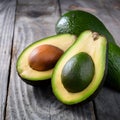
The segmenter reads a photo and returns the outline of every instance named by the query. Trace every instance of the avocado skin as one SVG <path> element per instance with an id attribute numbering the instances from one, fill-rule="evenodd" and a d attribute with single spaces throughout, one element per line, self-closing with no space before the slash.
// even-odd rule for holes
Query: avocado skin
<path id="1" fill-rule="evenodd" d="M 35 86 L 45 86 L 49 84 L 50 84 L 50 80 L 48 79 L 49 80 L 39 81 L 34 81 L 34 82 L 29 80 L 23 79 L 22 79 L 24 82 L 30 85 Z"/>
<path id="2" fill-rule="evenodd" d="M 107 77 L 106 84 L 108 87 L 111 87 L 119 91 L 120 91 L 120 47 L 112 43 L 109 43 L 108 49 L 109 47 L 108 56 L 108 66 L 109 64 L 108 69 L 108 73 Z"/>
<path id="3" fill-rule="evenodd" d="M 86 30 L 90 30 L 98 32 L 100 34 L 105 36 L 109 42 L 115 43 L 115 41 L 111 34 L 107 29 L 103 23 L 95 16 L 87 12 L 79 10 L 72 10 L 74 11 L 70 11 L 66 13 L 57 21 L 56 26 L 56 32 L 57 34 L 68 33 L 74 34 L 78 36 L 79 36 L 80 33 Z"/>
<path id="4" fill-rule="evenodd" d="M 45 86 L 51 83 L 50 81 L 52 81 L 50 79 L 42 80 L 38 80 L 34 81 L 25 79 L 20 76 L 18 72 L 18 76 L 20 77 L 22 81 L 29 85 L 37 87 L 38 86 Z"/>

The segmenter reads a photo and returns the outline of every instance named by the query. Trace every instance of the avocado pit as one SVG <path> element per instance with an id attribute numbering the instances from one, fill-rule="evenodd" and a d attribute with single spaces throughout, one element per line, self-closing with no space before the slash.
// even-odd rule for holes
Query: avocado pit
<path id="1" fill-rule="evenodd" d="M 29 64 L 30 67 L 35 70 L 40 71 L 45 71 L 50 69 L 53 68 L 58 60 L 64 52 L 64 51 L 55 46 L 47 44 L 43 44 L 45 45 L 41 45 L 37 47 L 34 49 L 33 50 L 29 56 L 28 60 Z"/>

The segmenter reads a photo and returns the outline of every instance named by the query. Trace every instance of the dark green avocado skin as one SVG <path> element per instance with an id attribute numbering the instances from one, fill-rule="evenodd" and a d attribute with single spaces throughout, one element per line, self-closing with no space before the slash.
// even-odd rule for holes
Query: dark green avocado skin
<path id="1" fill-rule="evenodd" d="M 23 81 L 27 83 L 28 85 L 37 86 L 45 86 L 50 85 L 50 80 L 48 79 L 49 80 L 39 81 L 34 81 L 34 82 L 27 80 L 23 79 Z"/>
<path id="2" fill-rule="evenodd" d="M 46 86 L 51 83 L 51 80 L 50 79 L 42 80 L 35 81 L 24 79 L 19 75 L 19 72 L 18 74 L 22 81 L 23 81 L 27 84 L 33 86 Z"/>
<path id="3" fill-rule="evenodd" d="M 70 11 L 66 13 L 60 18 L 56 24 L 56 32 L 57 34 L 68 33 L 74 34 L 78 36 L 79 36 L 80 33 L 86 30 L 90 30 L 95 31 L 102 35 L 106 37 L 109 42 L 115 43 L 115 41 L 111 34 L 107 29 L 103 23 L 95 16 L 87 12 L 79 10 L 72 10 L 74 11 Z"/>
<path id="4" fill-rule="evenodd" d="M 108 56 L 108 65 L 109 63 L 108 71 L 107 80 L 106 81 L 106 85 L 111 87 L 119 91 L 120 91 L 120 47 L 114 44 L 110 43 L 109 44 L 108 49 L 109 47 Z"/>

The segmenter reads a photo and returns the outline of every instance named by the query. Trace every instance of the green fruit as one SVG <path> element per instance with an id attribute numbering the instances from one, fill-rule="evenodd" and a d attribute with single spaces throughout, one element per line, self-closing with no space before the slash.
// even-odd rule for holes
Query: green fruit
<path id="1" fill-rule="evenodd" d="M 81 52 L 80 52 L 69 59 L 63 68 L 61 75 L 62 82 L 65 88 L 70 92 L 79 92 L 86 88 L 89 85 L 93 78 L 95 69 L 94 66 L 93 60 L 92 59 L 87 53 Z"/>
<path id="2" fill-rule="evenodd" d="M 106 67 L 107 44 L 107 40 L 103 37 L 99 35 L 96 32 L 86 31 L 80 35 L 76 41 L 62 56 L 57 63 L 54 69 L 51 82 L 52 84 L 52 88 L 53 92 L 57 98 L 59 100 L 65 104 L 71 105 L 87 101 L 92 99 L 97 93 L 103 84 L 105 75 L 106 75 L 106 71 L 107 65 Z M 79 87 L 82 89 L 75 89 L 75 87 L 74 85 L 72 89 L 71 87 L 74 82 L 76 82 L 78 83 L 77 88 Z M 87 66 L 88 67 L 88 71 L 91 70 L 89 77 L 86 77 L 87 74 L 88 76 L 88 73 L 84 67 L 86 67 Z M 84 75 L 82 76 L 77 75 L 80 74 L 77 72 L 83 72 Z M 70 80 L 71 82 L 72 80 L 71 85 L 69 82 L 66 86 L 64 82 L 68 82 Z M 86 85 L 82 88 L 81 84 L 85 83 L 84 84 Z M 73 68 L 73 71 L 69 70 Z M 66 87 L 70 87 L 70 91 L 68 88 Z M 77 60 L 72 60 L 75 58 Z M 82 78 L 84 81 L 81 81 Z M 85 79 L 86 80 L 88 81 L 86 83 Z M 74 73 L 75 75 L 71 74 Z M 68 67 L 69 65 L 70 67 L 70 68 Z M 68 69 L 66 68 L 67 66 L 68 68 Z M 83 66 L 81 65 L 84 64 Z M 78 69 L 77 67 L 78 64 Z M 65 74 L 65 79 L 64 77 Z M 85 57 L 86 55 L 86 59 Z M 79 62 L 80 60 L 80 64 Z"/>
<path id="3" fill-rule="evenodd" d="M 98 32 L 100 34 L 105 36 L 108 41 L 109 46 L 108 53 L 109 53 L 108 58 L 108 71 L 107 78 L 109 78 L 109 82 L 107 82 L 106 86 L 110 86 L 117 90 L 120 90 L 120 76 L 119 78 L 120 72 L 120 64 L 119 66 L 120 60 L 120 49 L 115 42 L 115 41 L 111 34 L 106 28 L 102 22 L 95 16 L 87 12 L 78 10 L 74 10 L 76 11 L 71 11 L 64 14 L 58 21 L 56 25 L 56 31 L 58 34 L 65 33 L 69 33 L 74 34 L 78 36 L 82 31 L 86 30 L 90 30 Z"/>
<path id="4" fill-rule="evenodd" d="M 117 45 L 110 43 L 108 47 L 109 47 L 108 56 L 108 63 L 109 65 L 108 70 L 108 74 L 106 83 L 111 87 L 119 91 L 120 91 L 120 47 L 117 46 Z"/>
<path id="5" fill-rule="evenodd" d="M 51 78 L 52 73 L 54 66 L 59 58 L 60 58 L 64 51 L 65 51 L 73 44 L 76 39 L 77 38 L 73 35 L 67 34 L 63 34 L 61 35 L 57 35 L 46 38 L 43 39 L 33 43 L 23 50 L 18 59 L 16 65 L 17 71 L 20 77 L 26 82 L 33 85 L 36 84 L 37 84 L 41 81 L 46 80 L 50 78 Z"/>
<path id="6" fill-rule="evenodd" d="M 68 33 L 74 34 L 78 36 L 79 36 L 80 33 L 86 30 L 90 30 L 95 31 L 102 35 L 104 35 L 109 42 L 115 43 L 114 39 L 110 33 L 106 28 L 102 22 L 95 16 L 87 12 L 78 10 L 73 10 L 75 11 L 70 11 L 64 14 L 58 21 L 56 25 L 56 30 L 57 34 Z"/>

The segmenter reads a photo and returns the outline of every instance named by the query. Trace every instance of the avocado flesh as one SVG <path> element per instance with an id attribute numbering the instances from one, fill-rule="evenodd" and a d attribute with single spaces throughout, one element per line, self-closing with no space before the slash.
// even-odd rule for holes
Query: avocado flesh
<path id="1" fill-rule="evenodd" d="M 37 47 L 41 45 L 42 45 L 46 44 L 55 46 L 59 48 L 64 51 L 65 51 L 73 44 L 76 39 L 77 38 L 73 35 L 69 34 L 63 34 L 61 35 L 57 35 L 46 38 L 43 39 L 35 42 L 30 45 L 24 49 L 18 58 L 16 65 L 17 71 L 20 77 L 28 82 L 28 81 L 32 81 L 30 82 L 45 80 L 51 78 L 52 73 L 53 69 L 53 68 L 49 70 L 44 71 L 40 71 L 34 70 L 30 67 L 28 62 L 28 58 L 31 52 Z"/>
<path id="2" fill-rule="evenodd" d="M 79 92 L 86 88 L 90 83 L 93 78 L 95 69 L 94 64 L 92 59 L 89 55 L 84 52 L 81 52 L 77 54 L 70 58 L 70 60 L 68 60 L 68 61 L 65 65 L 62 71 L 61 77 L 62 81 L 63 84 L 66 89 L 70 92 Z"/>
<path id="3" fill-rule="evenodd" d="M 59 100 L 65 104 L 72 105 L 70 104 L 74 104 L 85 101 L 91 97 L 96 92 L 99 87 L 103 82 L 103 79 L 106 72 L 106 60 L 107 42 L 105 38 L 101 36 L 100 36 L 95 40 L 93 36 L 94 36 L 92 32 L 90 31 L 85 31 L 80 35 L 76 41 L 62 56 L 57 63 L 54 69 L 53 75 L 52 78 L 52 88 L 53 92 L 58 99 Z M 69 91 L 65 89 L 62 83 L 61 77 L 62 71 L 65 65 L 70 58 L 76 54 L 81 53 L 79 52 L 84 52 L 90 55 L 94 63 L 95 67 L 95 73 L 93 78 L 91 82 L 85 89 L 80 92 L 76 93 L 69 92 Z"/>

